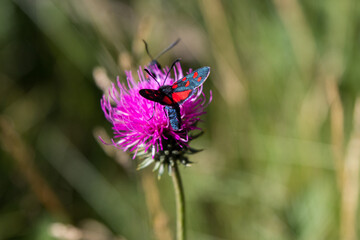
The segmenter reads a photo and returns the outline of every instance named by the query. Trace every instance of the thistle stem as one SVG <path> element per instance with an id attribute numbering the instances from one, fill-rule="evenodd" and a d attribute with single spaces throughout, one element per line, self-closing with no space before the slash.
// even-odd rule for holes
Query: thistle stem
<path id="1" fill-rule="evenodd" d="M 185 240 L 185 234 L 186 230 L 185 221 L 185 202 L 184 191 L 181 179 L 180 172 L 179 172 L 177 164 L 175 163 L 172 167 L 172 178 L 174 187 L 176 203 L 176 224 L 177 222 L 176 240 Z"/>

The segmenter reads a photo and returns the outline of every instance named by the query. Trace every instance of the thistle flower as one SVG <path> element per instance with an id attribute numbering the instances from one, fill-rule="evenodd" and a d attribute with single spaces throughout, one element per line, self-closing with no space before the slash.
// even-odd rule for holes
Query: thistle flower
<path id="1" fill-rule="evenodd" d="M 155 162 L 154 171 L 159 169 L 159 175 L 163 174 L 165 167 L 171 172 L 171 166 L 177 162 L 177 161 L 185 165 L 191 164 L 186 155 L 197 152 L 189 146 L 189 142 L 198 136 L 190 135 L 190 131 L 195 130 L 202 130 L 196 126 L 207 105 L 211 102 L 211 91 L 208 102 L 206 99 L 201 86 L 196 89 L 192 96 L 180 105 L 181 123 L 180 130 L 177 131 L 172 128 L 163 105 L 147 100 L 139 94 L 139 90 L 144 89 L 158 89 L 160 85 L 171 85 L 177 80 L 184 77 L 180 63 L 176 63 L 174 69 L 174 77 L 170 76 L 166 78 L 168 67 L 162 70 L 154 66 L 150 66 L 150 71 L 155 76 L 156 81 L 147 75 L 145 76 L 140 66 L 137 72 L 139 80 L 136 83 L 130 71 L 126 72 L 127 80 L 127 85 L 120 82 L 118 77 L 116 84 L 112 84 L 107 97 L 105 94 L 101 100 L 101 106 L 106 118 L 113 126 L 113 130 L 114 136 L 111 140 L 114 146 L 125 151 L 129 151 L 133 153 L 133 159 L 137 156 L 145 160 L 137 167 L 141 169 Z M 191 68 L 188 73 L 191 73 Z"/>

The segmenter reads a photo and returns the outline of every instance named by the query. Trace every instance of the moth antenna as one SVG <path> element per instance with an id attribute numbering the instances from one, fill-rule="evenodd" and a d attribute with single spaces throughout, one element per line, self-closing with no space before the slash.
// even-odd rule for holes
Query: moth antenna
<path id="1" fill-rule="evenodd" d="M 171 49 L 179 43 L 180 39 L 179 37 L 177 40 L 170 45 L 164 50 L 158 54 L 155 58 L 155 60 L 157 59 L 162 55 Z"/>
<path id="2" fill-rule="evenodd" d="M 165 85 L 167 77 L 168 77 L 172 69 L 175 65 L 176 63 L 181 61 L 180 57 L 179 59 L 176 59 L 172 64 L 168 72 L 167 73 L 163 83 L 163 85 Z"/>
<path id="3" fill-rule="evenodd" d="M 143 40 L 145 47 L 145 49 L 148 55 L 151 59 L 151 60 L 155 60 L 154 59 L 150 53 L 148 49 L 148 46 L 145 40 Z"/>
<path id="4" fill-rule="evenodd" d="M 150 76 L 156 81 L 156 79 L 154 75 L 147 69 L 145 67 L 144 71 L 145 69 L 146 73 Z"/>
<path id="5" fill-rule="evenodd" d="M 155 77 L 149 70 L 145 68 L 144 71 L 151 77 L 156 81 L 160 88 L 161 85 L 160 84 Z"/>
<path id="6" fill-rule="evenodd" d="M 154 116 L 155 112 L 155 103 L 154 101 L 153 110 L 152 116 L 147 120 L 147 121 L 151 120 Z"/>

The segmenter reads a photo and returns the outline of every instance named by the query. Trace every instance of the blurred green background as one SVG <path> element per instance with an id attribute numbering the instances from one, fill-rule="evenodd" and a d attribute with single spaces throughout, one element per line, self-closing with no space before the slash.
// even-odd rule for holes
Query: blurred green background
<path id="1" fill-rule="evenodd" d="M 206 133 L 192 145 L 205 150 L 189 159 L 196 162 L 191 168 L 181 168 L 186 194 L 188 224 L 188 239 L 206 240 L 299 239 L 331 239 L 354 240 L 359 236 L 358 209 L 360 145 L 360 101 L 358 97 L 360 86 L 360 2 L 356 0 L 301 0 L 242 0 L 154 1 L 76 0 L 0 0 L 0 7 L 0 239 L 128 239 L 173 239 L 175 224 L 173 191 L 170 177 L 165 174 L 159 182 L 150 169 L 135 171 L 137 163 L 126 154 L 98 143 L 98 136 L 111 135 L 111 126 L 105 119 L 100 107 L 101 94 L 118 75 L 124 81 L 124 70 L 134 70 L 150 62 L 141 39 L 146 39 L 154 56 L 175 40 L 181 38 L 179 45 L 158 59 L 164 67 L 180 56 L 184 69 L 211 65 L 211 74 L 204 87 L 205 92 L 213 91 L 213 100 L 201 125 Z"/>

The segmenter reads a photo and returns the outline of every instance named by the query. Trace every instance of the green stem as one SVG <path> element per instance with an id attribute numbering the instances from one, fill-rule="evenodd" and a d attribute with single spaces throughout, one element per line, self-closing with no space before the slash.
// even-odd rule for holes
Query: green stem
<path id="1" fill-rule="evenodd" d="M 175 163 L 172 167 L 172 178 L 175 192 L 176 206 L 176 219 L 177 225 L 176 240 L 185 240 L 185 228 L 186 230 L 185 221 L 185 202 L 184 191 L 180 175 L 177 164 Z"/>

